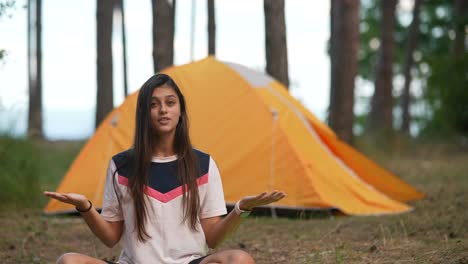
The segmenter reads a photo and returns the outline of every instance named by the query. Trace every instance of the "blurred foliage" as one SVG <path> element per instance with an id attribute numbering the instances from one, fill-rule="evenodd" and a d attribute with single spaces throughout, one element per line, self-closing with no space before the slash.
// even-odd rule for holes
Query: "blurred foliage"
<path id="1" fill-rule="evenodd" d="M 0 209 L 35 208 L 43 206 L 47 199 L 41 194 L 45 190 L 55 190 L 60 180 L 64 175 L 73 160 L 83 145 L 83 141 L 71 141 L 73 142 L 59 141 L 53 142 L 14 137 L 9 135 L 0 135 L 0 184 L 1 188 L 0 197 Z"/>
<path id="2" fill-rule="evenodd" d="M 7 12 L 15 7 L 15 0 L 0 0 L 0 18 L 4 17 L 5 16 L 12 16 Z M 6 55 L 6 50 L 0 48 L 0 61 L 4 60 L 3 59 Z"/>
<path id="3" fill-rule="evenodd" d="M 40 164 L 39 159 L 41 156 L 35 144 L 28 140 L 22 139 L 13 139 L 7 136 L 0 136 L 0 186 L 2 186 L 2 191 L 0 192 L 1 208 L 16 207 L 33 207 L 38 205 L 37 195 L 30 195 L 40 193 L 39 182 L 37 175 L 40 169 Z"/>
<path id="4" fill-rule="evenodd" d="M 8 11 L 14 8 L 15 6 L 15 0 L 0 0 L 0 17 L 2 17 L 6 15 L 9 16 Z"/>
<path id="5" fill-rule="evenodd" d="M 425 97 L 432 109 L 431 116 L 423 121 L 425 126 L 423 130 L 423 135 L 434 135 L 458 133 L 468 135 L 468 56 L 466 52 L 463 57 L 456 60 L 450 55 L 443 55 L 434 58 L 434 62 L 430 64 L 433 72 L 428 79 L 428 84 L 426 88 Z"/>
<path id="6" fill-rule="evenodd" d="M 6 56 L 6 51 L 4 49 L 0 49 L 0 61 L 4 59 L 3 58 Z"/>
<path id="7" fill-rule="evenodd" d="M 466 49 L 462 58 L 455 58 L 451 52 L 454 44 L 455 29 L 457 25 L 467 25 L 467 15 L 455 21 L 454 8 L 454 0 L 424 0 L 421 6 L 420 15 L 420 30 L 417 48 L 413 55 L 414 63 L 412 72 L 413 80 L 418 79 L 420 86 L 418 91 L 413 91 L 412 106 L 425 110 L 412 112 L 412 122 L 417 124 L 423 135 L 436 134 L 468 134 L 468 88 L 468 80 L 467 71 L 468 60 Z M 358 75 L 367 80 L 373 82 L 374 78 L 374 70 L 380 45 L 379 35 L 380 31 L 381 1 L 361 0 L 361 11 L 359 63 Z M 402 76 L 403 58 L 409 33 L 408 28 L 412 20 L 412 9 L 407 10 L 399 6 L 396 12 L 395 39 L 394 76 Z M 397 96 L 402 87 L 395 86 L 393 94 Z M 396 112 L 401 113 L 399 105 L 395 105 Z M 365 123 L 365 118 L 361 118 L 358 122 Z M 398 96 L 394 101 L 399 104 Z M 402 118 L 396 115 L 396 121 Z"/>

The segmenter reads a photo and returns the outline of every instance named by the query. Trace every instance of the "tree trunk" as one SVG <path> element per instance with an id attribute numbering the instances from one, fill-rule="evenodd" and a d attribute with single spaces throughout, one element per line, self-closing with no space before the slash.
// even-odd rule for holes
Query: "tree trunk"
<path id="1" fill-rule="evenodd" d="M 38 138 L 43 138 L 42 109 L 42 22 L 41 24 L 42 16 L 42 0 L 28 0 L 28 64 L 29 86 L 29 98 L 28 121 L 28 136 Z"/>
<path id="2" fill-rule="evenodd" d="M 380 40 L 381 46 L 379 57 L 377 62 L 376 71 L 375 88 L 373 98 L 372 96 L 371 111 L 369 117 L 369 127 L 373 132 L 382 131 L 392 131 L 393 127 L 393 116 L 392 112 L 393 104 L 393 98 L 392 93 L 393 87 L 392 83 L 393 77 L 393 73 L 392 69 L 394 57 L 394 29 L 396 0 L 386 0 L 381 2 L 382 14 Z"/>
<path id="3" fill-rule="evenodd" d="M 402 97 L 402 124 L 401 131 L 409 135 L 410 117 L 411 119 L 409 110 L 411 102 L 410 84 L 412 79 L 411 74 L 411 69 L 414 63 L 413 54 L 416 49 L 418 43 L 419 27 L 420 22 L 419 15 L 420 6 L 423 0 L 415 0 L 413 10 L 413 19 L 409 27 L 408 39 L 405 54 L 403 70 L 403 74 L 405 79 Z"/>
<path id="4" fill-rule="evenodd" d="M 216 46 L 215 38 L 216 34 L 215 17 L 215 11 L 214 0 L 208 0 L 208 54 L 214 56 L 215 56 L 216 50 Z"/>
<path id="5" fill-rule="evenodd" d="M 284 0 L 264 0 L 265 23 L 266 63 L 266 69 L 267 73 L 279 81 L 287 87 L 289 87 L 288 66 L 286 32 L 284 9 Z"/>
<path id="6" fill-rule="evenodd" d="M 126 37 L 125 16 L 124 1 L 122 0 L 117 0 L 116 3 L 115 7 L 116 11 L 120 14 L 121 20 L 121 31 L 122 31 L 121 35 L 122 39 L 121 38 L 122 43 L 122 47 L 123 55 L 122 53 L 123 61 L 123 69 L 124 89 L 124 98 L 127 97 L 128 93 L 128 85 L 127 64 Z"/>
<path id="7" fill-rule="evenodd" d="M 453 42 L 452 53 L 455 59 L 462 59 L 465 51 L 465 41 L 466 31 L 465 27 L 467 23 L 468 17 L 468 1 L 464 0 L 454 0 L 455 32 L 455 38 Z"/>
<path id="8" fill-rule="evenodd" d="M 97 128 L 102 121 L 113 108 L 113 70 L 112 47 L 113 10 L 114 6 L 114 1 L 108 0 L 105 1 L 101 0 L 97 0 L 97 89 L 96 112 L 95 126 Z"/>
<path id="9" fill-rule="evenodd" d="M 452 78 L 459 80 L 453 83 L 458 83 L 457 86 L 446 87 L 445 94 L 450 94 L 450 97 L 454 97 L 458 98 L 451 107 L 457 113 L 450 117 L 446 117 L 453 120 L 454 127 L 464 135 L 468 135 L 468 107 L 466 93 L 467 88 L 464 84 L 467 77 L 467 70 L 466 72 L 467 64 L 465 60 L 467 56 L 466 45 L 468 21 L 468 1 L 464 0 L 454 0 L 454 25 L 455 37 L 452 44 L 451 50 L 452 62 L 450 66 L 450 70 L 453 74 L 459 72 L 458 76 L 452 76 Z M 464 77 L 462 77 L 464 73 Z"/>
<path id="10" fill-rule="evenodd" d="M 351 143 L 353 138 L 353 130 L 354 114 L 353 110 L 354 102 L 354 86 L 358 63 L 357 56 L 359 41 L 359 0 L 346 1 L 338 0 L 331 0 L 331 30 L 330 47 L 331 69 L 330 103 L 329 110 L 329 125 L 337 134 L 344 141 Z"/>
<path id="11" fill-rule="evenodd" d="M 174 40 L 175 20 L 175 9 L 176 1 L 164 0 L 152 0 L 153 22 L 153 59 L 154 71 L 158 72 L 168 67 L 173 65 L 173 61 L 174 51 L 173 46 Z"/>

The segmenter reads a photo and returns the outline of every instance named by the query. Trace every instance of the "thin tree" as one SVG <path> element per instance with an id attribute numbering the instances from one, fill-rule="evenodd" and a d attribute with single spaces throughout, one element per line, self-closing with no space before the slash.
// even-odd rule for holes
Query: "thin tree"
<path id="1" fill-rule="evenodd" d="M 402 104 L 402 122 L 401 131 L 409 135 L 410 117 L 410 112 L 409 110 L 411 102 L 411 98 L 410 87 L 412 79 L 411 74 L 411 70 L 414 63 L 413 54 L 417 47 L 418 41 L 419 30 L 420 20 L 419 16 L 421 3 L 424 2 L 421 0 L 415 0 L 413 10 L 413 18 L 409 28 L 407 43 L 405 53 L 403 69 L 403 74 L 405 79 L 403 91 L 401 98 Z"/>
<path id="2" fill-rule="evenodd" d="M 96 129 L 105 117 L 113 108 L 113 69 L 112 46 L 112 37 L 113 19 L 114 1 L 109 1 L 97 0 L 97 90 L 96 113 L 95 125 Z"/>
<path id="3" fill-rule="evenodd" d="M 455 33 L 455 38 L 453 42 L 452 51 L 453 56 L 458 60 L 461 60 L 465 51 L 466 28 L 468 21 L 468 2 L 465 0 L 454 0 L 454 7 L 455 25 L 454 29 Z"/>
<path id="4" fill-rule="evenodd" d="M 154 71 L 158 72 L 168 67 L 173 65 L 174 49 L 173 45 L 174 41 L 175 19 L 175 12 L 176 0 L 152 0 L 153 28 L 153 61 Z"/>
<path id="5" fill-rule="evenodd" d="M 286 31 L 284 6 L 284 0 L 264 0 L 265 26 L 266 67 L 267 73 L 279 81 L 287 87 L 289 87 L 288 66 L 286 35 Z"/>
<path id="6" fill-rule="evenodd" d="M 215 38 L 216 34 L 215 17 L 215 7 L 214 0 L 208 0 L 207 2 L 208 12 L 208 54 L 214 56 L 215 56 L 216 50 L 216 43 Z"/>
<path id="7" fill-rule="evenodd" d="M 452 120 L 451 122 L 458 131 L 463 135 L 468 135 L 468 95 L 466 83 L 468 69 L 466 44 L 468 23 L 468 1 L 464 0 L 454 0 L 454 25 L 455 37 L 452 44 L 451 51 L 451 62 L 449 68 L 452 73 L 459 73 L 453 76 L 454 84 L 444 88 L 448 89 L 444 93 L 446 98 L 445 101 L 449 98 L 455 99 L 449 101 L 454 112 L 445 118 Z M 448 97 L 447 94 L 451 94 Z"/>
<path id="8" fill-rule="evenodd" d="M 29 89 L 29 98 L 28 121 L 28 136 L 39 138 L 43 138 L 42 107 L 42 22 L 41 24 L 42 16 L 42 0 L 28 0 L 28 61 Z"/>
<path id="9" fill-rule="evenodd" d="M 123 67 L 124 89 L 124 96 L 126 97 L 128 94 L 128 82 L 127 69 L 127 65 L 126 36 L 125 16 L 124 1 L 122 0 L 117 0 L 116 3 L 115 8 L 115 12 L 120 16 L 121 28 L 121 35 L 122 47 Z"/>
<path id="10" fill-rule="evenodd" d="M 353 110 L 354 102 L 354 87 L 358 64 L 357 56 L 359 41 L 359 0 L 346 1 L 338 0 L 331 0 L 331 30 L 330 47 L 331 69 L 330 103 L 329 110 L 329 125 L 337 134 L 340 138 L 351 144 L 353 137 L 353 130 L 354 114 Z"/>
<path id="11" fill-rule="evenodd" d="M 392 94 L 393 88 L 392 82 L 393 78 L 393 72 L 392 67 L 394 59 L 394 32 L 396 0 L 386 0 L 380 2 L 382 13 L 381 22 L 380 43 L 381 43 L 379 56 L 376 67 L 375 89 L 371 104 L 371 110 L 369 116 L 369 127 L 373 132 L 382 131 L 392 131 L 393 127 L 393 98 Z"/>
<path id="12" fill-rule="evenodd" d="M 191 3 L 191 19 L 190 38 L 190 61 L 192 61 L 193 63 L 195 56 L 195 40 L 196 20 L 196 0 L 192 0 Z"/>

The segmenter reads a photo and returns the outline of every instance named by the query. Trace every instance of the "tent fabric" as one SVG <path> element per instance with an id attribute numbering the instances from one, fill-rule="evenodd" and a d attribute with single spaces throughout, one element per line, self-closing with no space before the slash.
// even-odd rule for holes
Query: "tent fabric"
<path id="1" fill-rule="evenodd" d="M 200 61 L 180 66 L 168 68 L 164 71 L 174 79 L 186 97 L 192 142 L 195 147 L 212 155 L 219 167 L 223 183 L 226 202 L 232 204 L 245 196 L 273 190 L 284 190 L 288 196 L 273 206 L 280 208 L 307 209 L 336 208 L 349 215 L 368 215 L 401 213 L 413 209 L 404 202 L 423 198 L 423 194 L 372 161 L 339 139 L 333 131 L 318 119 L 299 102 L 290 95 L 285 87 L 271 77 L 238 64 L 218 61 L 211 56 Z M 58 192 L 73 192 L 85 194 L 99 208 L 102 204 L 104 184 L 107 167 L 112 156 L 132 146 L 135 108 L 137 96 L 136 91 L 109 114 L 83 148 L 57 188 Z M 75 210 L 72 206 L 51 199 L 44 211 L 49 214 Z"/>

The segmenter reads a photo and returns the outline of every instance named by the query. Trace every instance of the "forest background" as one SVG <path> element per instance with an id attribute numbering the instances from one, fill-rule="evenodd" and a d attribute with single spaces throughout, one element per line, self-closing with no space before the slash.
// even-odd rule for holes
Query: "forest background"
<path id="1" fill-rule="evenodd" d="M 292 219 L 271 219 L 267 217 L 249 218 L 236 235 L 222 246 L 246 249 L 261 263 L 406 263 L 468 263 L 467 229 L 468 147 L 468 2 L 463 0 L 351 1 L 330 0 L 329 5 L 329 37 L 325 45 L 330 67 L 328 105 L 321 117 L 341 138 L 427 194 L 427 198 L 414 203 L 415 211 L 404 215 L 373 217 L 343 217 L 329 213 L 311 216 L 301 215 Z M 108 259 L 115 259 L 119 250 L 105 248 L 91 234 L 79 218 L 42 216 L 41 209 L 47 200 L 38 194 L 45 189 L 54 189 L 84 143 L 85 138 L 78 140 L 51 140 L 44 131 L 44 86 L 49 81 L 43 80 L 42 28 L 43 0 L 31 0 L 24 3 L 17 1 L 0 1 L 0 24 L 12 19 L 22 10 L 27 10 L 27 90 L 23 96 L 27 120 L 23 130 L 18 132 L 7 129 L 20 118 L 4 118 L 11 112 L 5 100 L 9 90 L 19 88 L 7 82 L 0 82 L 1 113 L 4 131 L 0 139 L 1 232 L 0 255 L 7 263 L 52 263 L 56 257 L 67 251 L 77 251 Z M 114 106 L 116 86 L 122 87 L 122 99 L 135 84 L 128 84 L 126 56 L 125 12 L 128 2 L 116 0 L 95 2 L 96 66 L 95 127 Z M 257 70 L 264 71 L 280 81 L 293 92 L 296 85 L 288 70 L 296 66 L 287 60 L 292 53 L 287 33 L 296 29 L 287 27 L 285 11 L 291 1 L 266 1 L 262 3 L 264 22 L 264 68 L 257 65 Z M 174 36 L 176 29 L 177 7 L 190 2 L 152 0 L 151 5 L 152 35 L 152 73 L 173 65 L 177 52 L 186 52 L 174 48 Z M 215 15 L 224 1 L 192 1 L 191 9 L 206 7 L 206 55 L 219 56 L 216 50 L 223 50 L 216 41 L 222 33 L 216 22 L 223 19 Z M 121 43 L 121 70 L 115 78 L 113 44 L 117 41 Z M 0 42 L 0 58 L 4 68 L 12 58 L 7 48 L 3 49 Z M 236 10 L 249 9 L 244 4 Z M 306 28 L 312 25 L 303 24 L 298 27 Z"/>

